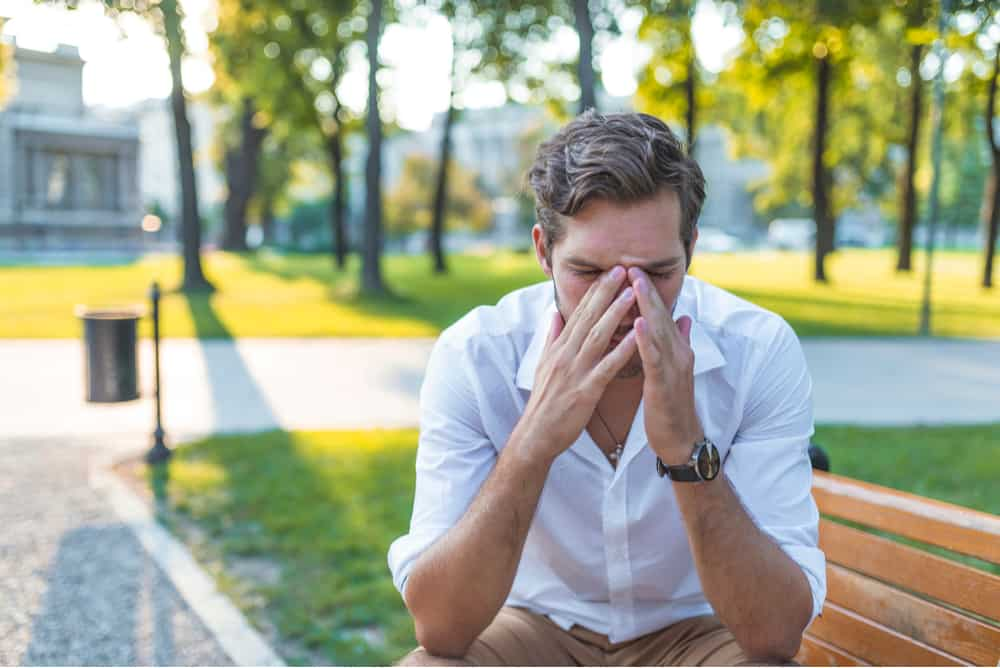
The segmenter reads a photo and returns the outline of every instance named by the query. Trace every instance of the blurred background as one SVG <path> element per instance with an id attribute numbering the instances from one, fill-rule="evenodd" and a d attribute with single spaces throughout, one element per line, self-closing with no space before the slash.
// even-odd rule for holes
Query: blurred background
<path id="1" fill-rule="evenodd" d="M 583 109 L 643 111 L 666 120 L 702 165 L 708 191 L 692 273 L 782 315 L 801 336 L 815 384 L 817 439 L 830 453 L 833 471 L 988 512 L 1000 513 L 1000 294 L 993 285 L 1000 206 L 1000 9 L 994 0 L 786 0 L 396 0 L 0 0 L 0 482 L 25 505 L 0 510 L 0 522 L 12 528 L 6 584 L 19 603 L 0 608 L 0 662 L 223 663 L 229 659 L 167 583 L 140 578 L 149 555 L 116 534 L 118 515 L 91 487 L 93 462 L 115 458 L 119 474 L 193 553 L 283 660 L 293 663 L 387 663 L 413 645 L 412 627 L 383 563 L 388 542 L 405 531 L 412 499 L 419 384 L 433 338 L 470 309 L 544 278 L 530 246 L 534 201 L 523 180 L 539 143 Z M 100 308 L 132 313 L 138 325 L 136 394 L 101 403 L 81 390 L 102 371 L 85 362 L 81 313 Z M 160 285 L 164 427 L 175 452 L 166 478 L 143 466 L 157 391 L 149 297 L 153 281 Z M 128 582 L 112 591 L 147 591 L 99 614 L 104 626 L 68 614 L 94 594 L 87 567 Z M 145 609 L 153 600 L 170 614 L 123 625 L 116 614 Z"/>

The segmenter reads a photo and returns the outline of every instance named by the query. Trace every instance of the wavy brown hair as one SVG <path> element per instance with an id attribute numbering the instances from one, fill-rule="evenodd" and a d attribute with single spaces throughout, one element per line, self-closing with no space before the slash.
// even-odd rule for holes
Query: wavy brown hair
<path id="1" fill-rule="evenodd" d="M 574 216 L 590 200 L 596 198 L 627 204 L 650 198 L 667 187 L 678 194 L 681 211 L 680 235 L 690 262 L 690 243 L 705 197 L 705 180 L 699 165 L 687 153 L 682 143 L 662 120 L 644 113 L 599 113 L 591 108 L 567 124 L 559 132 L 539 146 L 534 163 L 527 174 L 527 184 L 534 190 L 536 217 L 543 230 L 547 256 L 565 234 L 564 217 Z"/>

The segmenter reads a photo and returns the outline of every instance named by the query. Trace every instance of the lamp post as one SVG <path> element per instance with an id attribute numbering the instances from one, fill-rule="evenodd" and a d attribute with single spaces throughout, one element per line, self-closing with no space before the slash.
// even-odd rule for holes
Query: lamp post
<path id="1" fill-rule="evenodd" d="M 163 462 L 170 458 L 172 452 L 165 446 L 161 417 L 160 372 L 159 338 L 159 303 L 161 294 L 158 282 L 153 282 L 150 291 L 150 297 L 152 304 L 154 354 L 154 384 L 155 414 L 155 428 L 153 434 L 153 445 L 146 455 L 146 461 L 150 464 L 155 464 Z"/>
<path id="2" fill-rule="evenodd" d="M 934 51 L 938 59 L 938 69 L 934 81 L 932 159 L 933 172 L 929 202 L 926 248 L 926 267 L 925 271 L 919 333 L 923 336 L 929 336 L 931 332 L 931 305 L 932 265 L 937 223 L 939 215 L 939 195 L 941 164 L 941 142 L 943 110 L 944 103 L 943 82 L 945 59 L 944 34 L 946 29 L 949 0 L 942 0 L 939 15 L 939 33 L 934 45 Z M 914 85 L 920 85 L 915 80 Z"/>

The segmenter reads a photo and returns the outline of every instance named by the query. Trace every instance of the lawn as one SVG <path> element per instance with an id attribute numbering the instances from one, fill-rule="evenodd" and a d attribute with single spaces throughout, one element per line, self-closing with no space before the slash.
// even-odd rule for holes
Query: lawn
<path id="1" fill-rule="evenodd" d="M 128 264 L 88 267 L 0 266 L 0 338 L 79 338 L 81 328 L 73 313 L 75 304 L 102 306 L 145 302 L 150 282 L 158 279 L 166 292 L 162 305 L 163 336 L 215 338 L 242 337 L 405 337 L 434 336 L 477 304 L 492 304 L 510 290 L 545 279 L 531 254 L 503 253 L 488 257 L 466 255 L 451 257 L 452 272 L 444 277 L 432 274 L 427 257 L 386 256 L 383 270 L 394 297 L 375 299 L 358 295 L 358 260 L 353 257 L 345 273 L 336 272 L 326 255 L 231 254 L 218 252 L 205 255 L 206 273 L 219 289 L 215 294 L 186 296 L 176 292 L 181 265 L 174 256 L 153 256 Z M 910 336 L 917 330 L 922 282 L 923 256 L 915 254 L 916 274 L 900 275 L 895 272 L 892 251 L 849 250 L 836 253 L 828 260 L 829 285 L 818 285 L 811 280 L 811 256 L 807 253 L 744 253 L 695 256 L 692 273 L 783 315 L 802 336 Z M 959 337 L 1000 337 L 1000 291 L 989 292 L 979 287 L 979 254 L 941 251 L 935 258 L 933 331 L 936 335 Z M 143 322 L 141 333 L 149 334 L 149 322 Z"/>
<path id="2" fill-rule="evenodd" d="M 335 663 L 352 665 L 392 663 L 415 644 L 411 622 L 389 576 L 385 558 L 389 543 L 407 529 L 413 493 L 413 463 L 417 434 L 415 430 L 377 430 L 357 432 L 272 432 L 250 435 L 212 437 L 178 449 L 169 465 L 167 484 L 161 483 L 161 519 L 186 542 L 258 628 L 264 630 L 284 658 L 291 664 Z M 894 428 L 818 427 L 815 439 L 829 451 L 835 472 L 1000 515 L 1000 501 L 994 482 L 1000 478 L 1000 424 L 968 427 Z"/>

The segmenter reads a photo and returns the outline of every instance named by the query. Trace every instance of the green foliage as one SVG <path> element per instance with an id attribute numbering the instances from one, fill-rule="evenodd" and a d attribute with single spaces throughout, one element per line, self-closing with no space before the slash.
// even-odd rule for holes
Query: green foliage
<path id="1" fill-rule="evenodd" d="M 436 182 L 437 162 L 430 157 L 420 154 L 412 154 L 405 159 L 398 183 L 386 198 L 386 230 L 392 234 L 403 234 L 430 228 L 432 215 L 431 206 Z M 451 160 L 449 164 L 449 184 L 445 223 L 447 229 L 453 230 L 461 228 L 484 232 L 492 223 L 492 210 L 490 201 L 478 186 L 475 174 Z"/>
<path id="2" fill-rule="evenodd" d="M 690 72 L 696 75 L 696 105 L 698 109 L 711 111 L 715 102 L 712 88 L 700 85 L 704 77 L 697 62 L 691 31 L 691 23 L 696 4 L 693 0 L 679 0 L 667 3 L 663 8 L 663 2 L 649 2 L 646 14 L 638 32 L 638 38 L 653 49 L 653 54 L 640 74 L 635 100 L 636 109 L 682 125 L 688 112 L 685 89 Z M 712 119 L 701 119 L 700 124 Z"/>
<path id="3" fill-rule="evenodd" d="M 388 574 L 385 559 L 391 541 L 406 532 L 413 495 L 412 466 L 417 435 L 415 430 L 355 432 L 272 432 L 250 436 L 216 437 L 178 449 L 169 464 L 164 516 L 190 541 L 194 527 L 206 538 L 194 548 L 200 559 L 222 568 L 224 589 L 236 592 L 249 618 L 258 626 L 276 628 L 281 638 L 276 648 L 292 663 L 354 665 L 389 665 L 415 646 L 412 622 Z M 268 563 L 271 575 L 266 581 L 238 578 L 248 564 Z M 386 640 L 382 647 L 364 641 L 363 631 L 380 633 Z"/>
<path id="4" fill-rule="evenodd" d="M 736 155 L 764 159 L 771 169 L 764 181 L 755 185 L 755 209 L 767 217 L 791 205 L 804 209 L 812 206 L 812 148 L 814 144 L 817 66 L 819 59 L 828 59 L 831 65 L 830 112 L 824 163 L 831 174 L 833 217 L 867 196 L 876 196 L 884 189 L 894 182 L 887 161 L 887 127 L 899 121 L 895 106 L 886 102 L 885 91 L 895 85 L 888 82 L 896 71 L 869 57 L 883 45 L 876 4 L 860 1 L 834 3 L 820 0 L 795 4 L 762 0 L 744 3 L 743 16 L 746 36 L 742 52 L 719 78 L 720 109 L 731 134 Z"/>
<path id="5" fill-rule="evenodd" d="M 532 254 L 501 253 L 490 257 L 458 255 L 451 258 L 452 271 L 444 276 L 433 275 L 426 257 L 390 256 L 385 259 L 386 278 L 397 299 L 374 299 L 359 295 L 356 257 L 349 260 L 346 272 L 337 272 L 326 256 L 296 254 L 280 255 L 266 251 L 253 254 L 205 253 L 205 272 L 220 289 L 213 295 L 190 300 L 173 290 L 179 284 L 181 265 L 177 258 L 159 256 L 120 266 L 78 267 L 0 266 L 0 338 L 79 338 L 81 325 L 73 315 L 73 305 L 118 306 L 145 302 L 150 283 L 156 279 L 164 288 L 162 332 L 165 337 L 432 337 L 477 305 L 496 303 L 508 291 L 546 280 Z M 695 254 L 692 273 L 784 316 L 800 336 L 913 336 L 917 331 L 924 273 L 896 274 L 892 251 L 839 250 L 829 258 L 830 284 L 818 285 L 811 281 L 809 253 L 771 253 Z M 978 287 L 979 269 L 975 254 L 946 252 L 935 254 L 933 320 L 935 336 L 1000 337 L 1000 298 Z M 142 337 L 151 334 L 147 318 L 139 325 Z M 923 267 L 922 253 L 914 254 L 914 266 Z"/>

